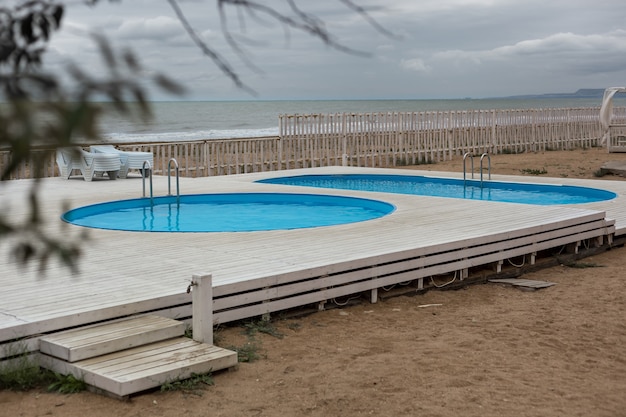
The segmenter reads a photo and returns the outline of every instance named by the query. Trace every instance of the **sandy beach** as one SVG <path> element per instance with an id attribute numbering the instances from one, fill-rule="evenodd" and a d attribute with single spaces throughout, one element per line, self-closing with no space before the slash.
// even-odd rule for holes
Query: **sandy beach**
<path id="1" fill-rule="evenodd" d="M 253 347 L 259 358 L 251 363 L 241 363 L 236 370 L 214 374 L 214 384 L 195 391 L 149 392 L 134 396 L 126 402 L 87 392 L 65 395 L 36 390 L 25 392 L 0 392 L 1 415 L 22 416 L 110 417 L 115 416 L 423 416 L 626 416 L 626 360 L 622 352 L 626 342 L 626 269 L 623 265 L 626 249 L 617 247 L 567 265 L 558 265 L 525 274 L 524 278 L 554 282 L 555 286 L 530 292 L 502 284 L 479 284 L 452 291 L 433 291 L 382 298 L 377 304 L 361 303 L 300 316 L 277 317 L 273 322 L 275 335 L 260 333 L 246 335 L 243 325 L 217 329 L 217 344 L 221 346 Z M 603 162 L 626 161 L 626 154 L 608 154 L 604 148 L 492 156 L 493 173 L 528 176 L 542 172 L 541 176 L 595 179 Z M 416 169 L 461 171 L 461 157 Z M 603 180 L 625 181 L 623 177 L 608 174 Z"/>

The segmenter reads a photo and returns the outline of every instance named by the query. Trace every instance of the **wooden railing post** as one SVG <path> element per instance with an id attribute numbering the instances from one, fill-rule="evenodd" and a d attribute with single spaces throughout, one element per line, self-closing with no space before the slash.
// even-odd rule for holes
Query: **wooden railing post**
<path id="1" fill-rule="evenodd" d="M 212 274 L 204 274 L 198 275 L 194 274 L 192 277 L 192 324 L 193 340 L 204 343 L 213 345 L 213 308 L 212 285 Z"/>

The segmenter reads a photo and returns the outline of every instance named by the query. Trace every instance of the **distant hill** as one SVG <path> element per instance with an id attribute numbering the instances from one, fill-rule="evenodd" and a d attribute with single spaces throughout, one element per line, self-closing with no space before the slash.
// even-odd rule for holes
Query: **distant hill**
<path id="1" fill-rule="evenodd" d="M 509 96 L 505 98 L 509 99 L 530 99 L 553 98 L 602 98 L 604 93 L 605 89 L 580 89 L 573 93 L 550 93 L 535 95 L 523 95 Z"/>

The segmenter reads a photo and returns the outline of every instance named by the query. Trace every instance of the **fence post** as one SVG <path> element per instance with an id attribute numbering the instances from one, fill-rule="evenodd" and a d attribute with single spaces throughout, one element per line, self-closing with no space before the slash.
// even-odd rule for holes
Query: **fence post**
<path id="1" fill-rule="evenodd" d="M 497 110 L 493 109 L 492 111 L 491 130 L 491 141 L 492 145 L 496 147 L 497 150 L 496 153 L 500 153 L 497 151 L 501 151 L 501 149 L 497 149 L 498 143 L 496 134 L 496 130 L 497 122 L 496 123 L 497 117 Z"/>
<path id="2" fill-rule="evenodd" d="M 282 136 L 278 138 L 277 155 L 277 170 L 282 170 L 283 149 L 283 142 L 285 138 L 286 137 Z M 285 167 L 288 168 L 288 166 Z"/>
<path id="3" fill-rule="evenodd" d="M 202 157 L 203 165 L 205 170 L 203 175 L 201 176 L 207 176 L 205 177 L 211 176 L 210 168 L 209 149 L 209 145 L 208 141 L 204 140 L 202 144 Z"/>
<path id="4" fill-rule="evenodd" d="M 192 324 L 193 340 L 203 343 L 213 344 L 213 309 L 212 286 L 212 274 L 194 274 L 192 277 Z"/>
<path id="5" fill-rule="evenodd" d="M 342 153 L 343 157 L 342 164 L 345 160 L 347 163 L 347 155 L 348 157 L 347 150 L 347 134 L 346 129 L 347 131 L 346 125 L 347 121 L 346 114 L 345 112 L 341 114 L 340 113 L 341 121 L 341 126 L 342 148 Z M 347 167 L 347 164 L 343 165 Z"/>

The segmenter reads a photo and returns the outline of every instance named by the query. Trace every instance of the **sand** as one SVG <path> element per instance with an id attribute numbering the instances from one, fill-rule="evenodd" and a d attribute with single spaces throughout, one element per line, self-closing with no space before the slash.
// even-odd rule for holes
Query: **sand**
<path id="1" fill-rule="evenodd" d="M 453 291 L 430 291 L 426 293 L 384 298 L 375 305 L 364 302 L 349 307 L 332 309 L 300 317 L 280 318 L 273 322 L 283 338 L 257 333 L 251 342 L 261 357 L 252 363 L 241 363 L 236 370 L 214 374 L 214 385 L 195 391 L 151 392 L 135 395 L 127 403 L 88 392 L 64 395 L 35 390 L 24 393 L 0 392 L 0 415 L 19 416 L 111 417 L 116 416 L 429 416 L 626 416 L 626 301 L 624 260 L 626 249 L 618 248 L 580 260 L 577 268 L 559 265 L 527 274 L 524 278 L 556 282 L 552 287 L 529 292 L 501 284 L 480 284 Z M 533 170 L 548 171 L 541 176 L 591 178 L 604 162 L 611 160 L 626 161 L 626 154 L 608 154 L 602 149 L 581 150 L 493 156 L 493 173 L 524 175 Z M 225 346 L 243 346 L 251 341 L 240 326 L 217 330 L 218 344 Z M 459 170 L 463 162 L 459 159 L 418 168 L 436 170 Z M 625 180 L 617 176 L 606 176 L 602 179 Z"/>

